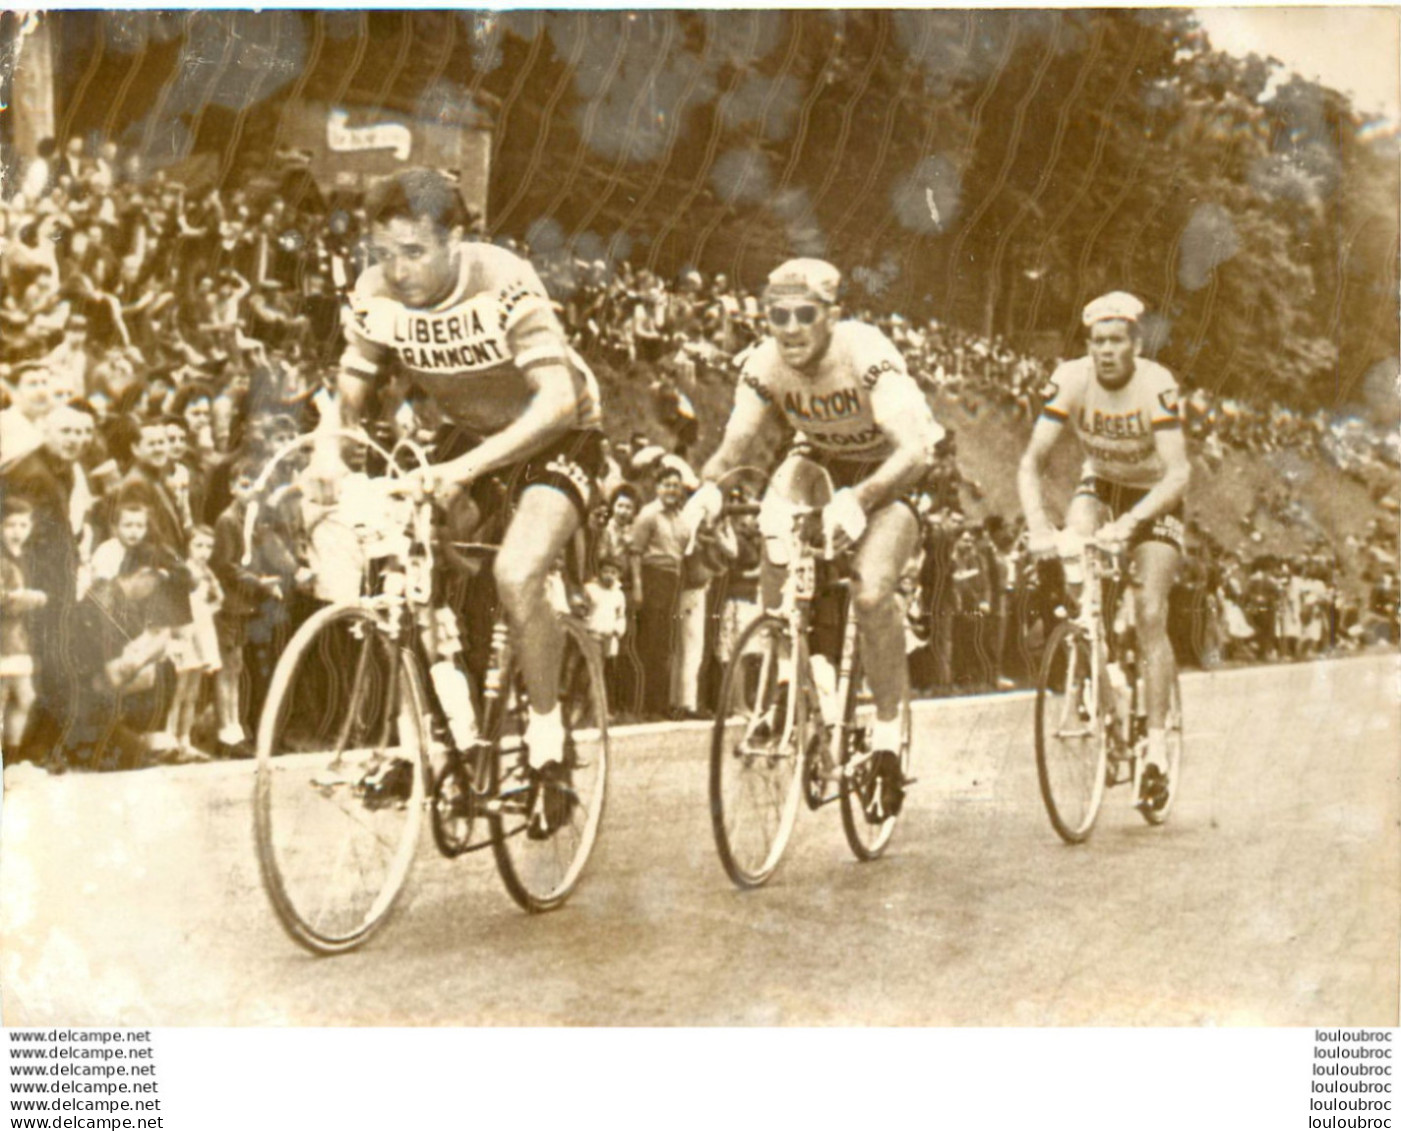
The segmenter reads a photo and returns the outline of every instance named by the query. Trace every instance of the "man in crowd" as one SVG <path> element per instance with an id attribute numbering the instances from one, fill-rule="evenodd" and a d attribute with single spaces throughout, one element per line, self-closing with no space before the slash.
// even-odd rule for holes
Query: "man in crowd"
<path id="1" fill-rule="evenodd" d="M 83 413 L 65 405 L 52 410 L 44 420 L 44 445 L 21 458 L 4 472 L 2 484 L 7 497 L 25 498 L 31 506 L 32 529 L 27 548 L 28 579 L 32 587 L 45 592 L 45 605 L 33 614 L 32 652 L 36 668 L 36 700 L 25 745 L 25 756 L 39 762 L 57 748 L 75 690 L 69 651 L 73 643 L 73 614 L 76 598 L 81 520 L 75 523 L 72 504 L 77 478 L 76 467 L 90 423 Z"/>
<path id="2" fill-rule="evenodd" d="M 632 526 L 631 554 L 633 602 L 639 611 L 638 648 L 643 674 L 643 712 L 659 718 L 669 711 L 677 625 L 676 614 L 681 592 L 682 570 L 688 539 L 681 513 L 686 494 L 678 467 L 662 464 L 656 481 L 656 497 L 641 510 Z"/>
<path id="3" fill-rule="evenodd" d="M 167 484 L 169 469 L 169 440 L 167 424 L 162 418 L 147 418 L 139 421 L 139 436 L 132 449 L 133 463 L 118 485 L 114 495 L 114 504 L 119 507 L 126 504 L 140 504 L 145 506 L 148 518 L 148 541 L 166 550 L 178 560 L 183 560 L 186 550 L 186 532 L 178 504 Z"/>

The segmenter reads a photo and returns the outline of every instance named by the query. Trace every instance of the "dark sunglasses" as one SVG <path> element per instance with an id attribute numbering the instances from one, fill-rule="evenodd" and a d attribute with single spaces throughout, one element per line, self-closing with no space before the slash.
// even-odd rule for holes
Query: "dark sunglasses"
<path id="1" fill-rule="evenodd" d="M 805 304 L 797 306 L 770 306 L 766 312 L 769 322 L 774 326 L 780 328 L 787 326 L 791 318 L 802 326 L 812 326 L 819 318 L 822 312 L 820 307 L 814 304 Z"/>

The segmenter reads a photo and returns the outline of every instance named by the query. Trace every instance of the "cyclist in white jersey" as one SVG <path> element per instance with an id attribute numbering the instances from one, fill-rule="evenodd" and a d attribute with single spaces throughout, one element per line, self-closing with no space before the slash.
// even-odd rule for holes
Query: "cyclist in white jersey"
<path id="1" fill-rule="evenodd" d="M 841 276 L 834 266 L 812 258 L 786 261 L 769 276 L 763 302 L 770 335 L 744 354 L 733 409 L 719 448 L 702 469 L 703 484 L 682 513 L 692 528 L 719 515 L 723 502 L 716 480 L 744 462 L 763 434 L 778 426 L 797 433 L 831 475 L 836 492 L 824 511 L 824 523 L 838 550 L 854 546 L 852 604 L 858 623 L 863 661 L 876 708 L 873 766 L 887 793 L 887 808 L 898 813 L 904 786 L 899 767 L 900 707 L 908 688 L 903 619 L 896 593 L 900 575 L 919 548 L 921 527 L 915 496 L 934 463 L 934 447 L 944 435 L 898 349 L 876 327 L 842 319 L 837 299 Z"/>
<path id="2" fill-rule="evenodd" d="M 599 396 L 594 376 L 569 346 L 543 285 L 531 265 L 499 246 L 462 240 L 467 217 L 456 187 L 436 172 L 417 168 L 396 174 L 371 190 L 366 205 L 374 264 L 361 275 L 350 297 L 332 426 L 356 426 L 373 390 L 396 371 L 430 396 L 455 429 L 439 444 L 437 464 L 407 476 L 449 503 L 487 474 L 508 480 L 516 506 L 494 562 L 495 584 L 515 642 L 530 701 L 527 741 L 531 765 L 548 780 L 551 764 L 561 764 L 564 734 L 558 699 L 557 660 L 563 646 L 562 631 L 545 592 L 547 575 L 589 511 L 602 465 Z M 459 748 L 472 739 L 461 717 L 466 687 L 440 656 L 432 674 Z M 344 470 L 336 442 L 318 445 L 312 479 L 326 485 Z"/>
<path id="3" fill-rule="evenodd" d="M 1095 534 L 1107 509 L 1110 522 L 1097 532 L 1101 537 L 1127 543 L 1132 553 L 1137 580 L 1134 590 L 1135 627 L 1144 659 L 1149 762 L 1161 768 L 1166 766 L 1166 720 L 1175 665 L 1167 628 L 1169 597 L 1183 551 L 1183 501 L 1191 472 L 1181 423 L 1177 382 L 1165 367 L 1138 356 L 1142 302 L 1125 292 L 1113 292 L 1088 303 L 1082 316 L 1089 335 L 1089 355 L 1059 365 L 1042 394 L 1044 405 L 1019 468 L 1018 487 L 1033 553 L 1047 553 L 1054 545 L 1054 528 L 1046 514 L 1041 483 L 1047 460 L 1068 423 L 1087 454 L 1083 473 L 1066 514 L 1065 527 L 1084 537 Z"/>

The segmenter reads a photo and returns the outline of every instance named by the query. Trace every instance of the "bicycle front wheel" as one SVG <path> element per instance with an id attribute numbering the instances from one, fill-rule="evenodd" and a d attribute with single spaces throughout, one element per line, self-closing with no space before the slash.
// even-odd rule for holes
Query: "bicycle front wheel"
<path id="1" fill-rule="evenodd" d="M 378 618 L 353 606 L 334 606 L 317 612 L 293 635 L 275 670 L 258 731 L 254 808 L 257 849 L 263 884 L 280 923 L 294 941 L 316 954 L 339 954 L 361 945 L 387 921 L 404 886 L 416 852 L 424 817 L 428 742 L 428 709 L 417 661 L 390 639 Z"/>
<path id="2" fill-rule="evenodd" d="M 724 676 L 712 737 L 709 786 L 712 827 L 721 863 L 733 883 L 744 890 L 759 887 L 768 881 L 776 870 L 792 833 L 803 789 L 803 762 L 807 725 L 806 694 L 793 694 L 801 685 L 795 675 L 804 665 L 784 619 L 764 615 L 741 633 Z"/>
<path id="3" fill-rule="evenodd" d="M 1182 707 L 1179 680 L 1174 670 L 1169 709 L 1166 722 L 1167 763 L 1158 777 L 1147 785 L 1143 802 L 1137 808 L 1149 824 L 1159 825 L 1166 821 L 1173 807 L 1180 789 L 1182 756 L 1184 744 Z"/>
<path id="4" fill-rule="evenodd" d="M 1035 730 L 1037 767 L 1041 793 L 1052 826 L 1061 838 L 1071 844 L 1083 842 L 1091 833 L 1104 795 L 1109 741 L 1093 668 L 1092 645 L 1086 633 L 1075 624 L 1062 623 L 1051 633 L 1044 652 L 1037 686 Z"/>
<path id="5" fill-rule="evenodd" d="M 563 644 L 559 662 L 559 699 L 565 730 L 565 781 L 549 788 L 562 790 L 563 803 L 546 836 L 538 835 L 531 826 L 530 790 L 522 758 L 501 753 L 502 730 L 519 732 L 523 721 L 517 674 L 506 672 L 503 687 L 508 689 L 508 699 L 496 737 L 498 748 L 494 783 L 496 796 L 491 817 L 493 851 L 502 880 L 512 898 L 526 911 L 541 912 L 558 908 L 577 886 L 596 843 L 604 809 L 608 763 L 607 707 L 602 662 L 597 646 L 578 621 L 562 616 Z"/>
<path id="6" fill-rule="evenodd" d="M 878 859 L 884 852 L 895 832 L 898 816 L 877 803 L 876 793 L 883 788 L 870 760 L 870 729 L 875 719 L 874 705 L 858 703 L 857 687 L 860 681 L 859 670 L 854 672 L 846 712 L 846 727 L 841 757 L 843 769 L 841 803 L 843 827 L 848 844 L 857 859 L 864 862 Z M 901 733 L 900 768 L 903 778 L 909 778 L 912 726 L 910 702 L 907 694 L 901 705 Z"/>

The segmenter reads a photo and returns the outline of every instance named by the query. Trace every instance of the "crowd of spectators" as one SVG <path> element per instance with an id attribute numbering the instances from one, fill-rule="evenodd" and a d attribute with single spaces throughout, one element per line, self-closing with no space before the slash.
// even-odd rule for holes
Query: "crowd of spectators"
<path id="1" fill-rule="evenodd" d="M 245 545 L 245 512 L 270 455 L 317 421 L 316 401 L 334 373 L 341 296 L 367 263 L 362 214 L 275 190 L 194 191 L 103 142 L 91 155 L 79 139 L 44 147 L 0 205 L 0 486 L 0 685 L 6 758 L 25 757 L 57 771 L 244 756 L 276 658 L 293 628 L 317 606 L 344 594 L 343 555 L 294 490 L 290 471 L 263 486 L 262 519 Z M 757 296 L 723 276 L 687 271 L 673 284 L 629 264 L 534 256 L 576 347 L 648 386 L 651 430 L 613 437 L 601 499 L 557 588 L 558 603 L 581 614 L 604 646 L 612 701 L 621 719 L 704 717 L 742 625 L 756 612 L 760 543 L 751 519 L 729 521 L 690 549 L 679 534 L 678 511 L 695 483 L 696 390 L 733 381 L 736 357 L 764 332 Z M 1398 636 L 1395 523 L 1377 522 L 1340 548 L 1315 531 L 1311 553 L 1283 558 L 1255 535 L 1303 518 L 1267 497 L 1246 530 L 1247 557 L 1194 527 L 1173 616 L 1180 657 L 1189 662 L 1300 657 Z M 1055 606 L 1026 552 L 1021 521 L 984 513 L 979 486 L 960 475 L 956 435 L 947 436 L 932 480 L 923 551 L 903 584 L 913 684 L 921 695 L 1010 687 L 1028 680 Z M 975 412 L 989 404 L 1030 420 L 1053 362 L 939 322 L 865 311 L 901 348 L 924 385 Z M 1195 390 L 1184 407 L 1197 452 L 1218 466 L 1227 449 L 1317 455 L 1374 483 L 1377 468 L 1394 472 L 1396 448 L 1356 422 L 1255 407 Z M 1369 593 L 1363 600 L 1341 582 L 1345 571 Z"/>

